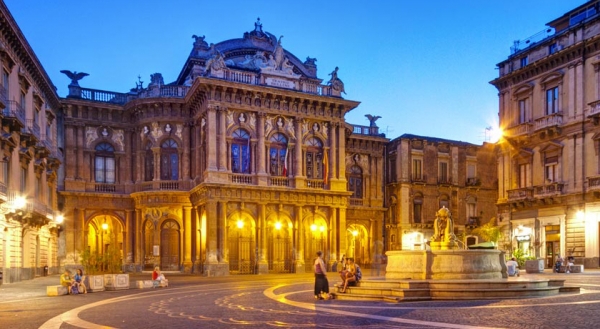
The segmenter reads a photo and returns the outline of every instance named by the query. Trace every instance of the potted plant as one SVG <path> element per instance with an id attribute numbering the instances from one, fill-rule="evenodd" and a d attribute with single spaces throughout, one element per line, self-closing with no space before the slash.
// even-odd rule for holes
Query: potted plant
<path id="1" fill-rule="evenodd" d="M 84 284 L 89 292 L 105 291 L 104 282 L 104 275 L 100 275 L 100 269 L 102 262 L 102 255 L 96 252 L 92 252 L 88 249 L 81 254 L 81 263 L 84 268 Z"/>
<path id="2" fill-rule="evenodd" d="M 121 251 L 118 246 L 117 233 L 113 232 L 110 235 L 110 240 L 111 242 L 108 246 L 103 256 L 103 263 L 106 274 L 104 274 L 104 285 L 107 290 L 116 290 L 129 289 L 130 282 L 128 273 L 123 273 L 122 268 L 122 258 Z"/>

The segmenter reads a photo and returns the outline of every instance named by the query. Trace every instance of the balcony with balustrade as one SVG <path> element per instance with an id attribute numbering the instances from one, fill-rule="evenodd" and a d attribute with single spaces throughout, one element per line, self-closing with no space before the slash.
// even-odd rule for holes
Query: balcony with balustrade
<path id="1" fill-rule="evenodd" d="M 600 176 L 593 176 L 587 178 L 588 188 L 589 190 L 600 191 Z"/>
<path id="2" fill-rule="evenodd" d="M 506 128 L 503 132 L 504 137 L 513 138 L 531 135 L 530 134 L 533 132 L 533 124 L 530 122 L 524 122 L 526 123 L 521 123 L 517 125 Z"/>
<path id="3" fill-rule="evenodd" d="M 508 196 L 508 200 L 511 201 L 517 201 L 528 200 L 533 199 L 533 187 L 524 187 L 526 188 L 521 188 L 509 190 L 507 190 Z"/>
<path id="4" fill-rule="evenodd" d="M 563 116 L 562 112 L 558 112 L 536 119 L 534 124 L 535 128 L 535 131 L 539 131 L 544 129 L 557 128 L 563 125 Z"/>
<path id="5" fill-rule="evenodd" d="M 534 197 L 537 198 L 545 198 L 545 197 L 561 195 L 563 192 L 564 184 L 555 182 L 556 183 L 551 183 L 543 185 L 534 186 Z"/>
<path id="6" fill-rule="evenodd" d="M 25 127 L 26 122 L 25 117 L 25 111 L 23 107 L 18 102 L 14 101 L 7 101 L 7 107 L 2 110 L 2 126 L 8 126 L 11 132 L 15 131 L 20 132 L 23 127 Z"/>
<path id="7" fill-rule="evenodd" d="M 269 186 L 282 187 L 293 187 L 292 180 L 286 177 L 270 176 L 272 177 L 268 177 L 268 184 Z"/>

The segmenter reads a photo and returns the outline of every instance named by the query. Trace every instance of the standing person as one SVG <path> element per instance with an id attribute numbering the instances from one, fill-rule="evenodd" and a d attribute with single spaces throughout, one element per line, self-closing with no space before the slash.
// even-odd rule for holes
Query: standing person
<path id="1" fill-rule="evenodd" d="M 82 293 L 86 294 L 87 293 L 87 289 L 83 281 L 83 274 L 81 269 L 77 269 L 76 273 L 74 277 L 74 281 L 73 285 L 77 285 L 78 289 L 79 292 Z"/>
<path id="2" fill-rule="evenodd" d="M 342 277 L 343 280 L 342 293 L 345 293 L 349 282 L 353 282 L 357 281 L 356 278 L 356 266 L 353 258 L 348 258 L 347 260 L 346 273 L 345 277 Z"/>
<path id="3" fill-rule="evenodd" d="M 66 271 L 60 276 L 60 284 L 63 286 L 67 287 L 68 291 L 68 294 L 72 294 L 72 290 L 73 280 L 70 275 L 70 273 L 68 270 L 64 270 Z"/>
<path id="4" fill-rule="evenodd" d="M 315 258 L 314 266 L 315 280 L 314 291 L 315 299 L 321 299 L 319 300 L 325 299 L 321 295 L 321 293 L 325 293 L 329 294 L 329 284 L 326 275 L 326 266 L 322 258 L 322 251 L 318 251 L 316 260 Z"/>

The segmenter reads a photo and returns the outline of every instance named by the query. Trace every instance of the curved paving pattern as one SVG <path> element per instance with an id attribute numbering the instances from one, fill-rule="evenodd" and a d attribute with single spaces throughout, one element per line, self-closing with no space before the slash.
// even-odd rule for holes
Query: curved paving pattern
<path id="1" fill-rule="evenodd" d="M 290 278 L 281 280 L 234 282 L 217 284 L 193 285 L 181 288 L 158 289 L 100 301 L 73 309 L 49 320 L 39 328 L 45 329 L 64 328 L 162 328 L 167 326 L 171 329 L 195 327 L 210 328 L 262 328 L 273 327 L 296 328 L 318 327 L 323 328 L 347 328 L 351 326 L 360 326 L 367 329 L 379 328 L 559 328 L 561 323 L 570 328 L 595 327 L 600 321 L 600 284 L 581 278 L 584 293 L 575 295 L 562 295 L 554 297 L 526 299 L 471 301 L 433 301 L 395 304 L 362 302 L 316 301 L 312 298 L 312 282 L 304 279 L 297 283 Z"/>

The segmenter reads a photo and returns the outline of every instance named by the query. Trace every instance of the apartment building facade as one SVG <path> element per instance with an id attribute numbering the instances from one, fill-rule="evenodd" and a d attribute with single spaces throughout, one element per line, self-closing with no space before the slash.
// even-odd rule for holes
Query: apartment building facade
<path id="1" fill-rule="evenodd" d="M 43 274 L 45 267 L 51 273 L 57 273 L 59 266 L 58 262 L 60 218 L 57 208 L 57 195 L 58 171 L 62 157 L 57 147 L 58 139 L 58 113 L 61 105 L 51 81 L 3 2 L 0 3 L 0 147 L 0 283 L 8 283 L 29 279 Z"/>
<path id="2" fill-rule="evenodd" d="M 600 171 L 599 144 L 600 130 L 598 119 L 600 115 L 600 2 L 590 1 L 549 22 L 545 30 L 514 45 L 508 58 L 498 64 L 499 76 L 491 82 L 499 91 L 499 121 L 505 135 L 499 143 L 498 170 L 499 185 L 498 216 L 512 223 L 508 233 L 513 248 L 525 249 L 530 255 L 545 258 L 547 268 L 553 265 L 557 255 L 570 256 L 587 267 L 598 267 L 600 247 Z"/>

